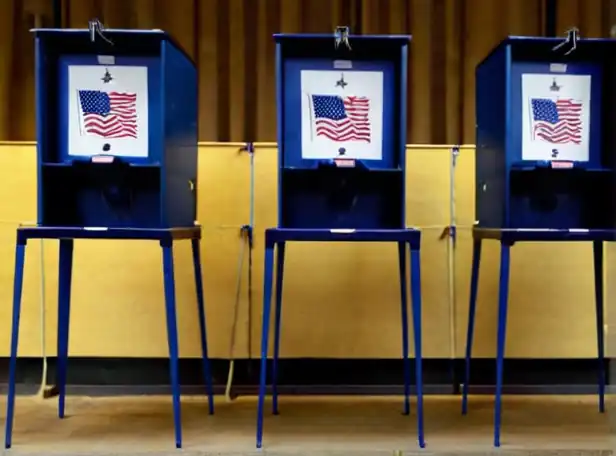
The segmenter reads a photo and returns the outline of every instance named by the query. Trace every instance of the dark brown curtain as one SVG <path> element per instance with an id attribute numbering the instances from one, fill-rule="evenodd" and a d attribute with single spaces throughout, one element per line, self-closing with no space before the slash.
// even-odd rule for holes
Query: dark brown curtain
<path id="1" fill-rule="evenodd" d="M 200 138 L 205 141 L 275 141 L 274 48 L 271 35 L 276 32 L 332 32 L 336 25 L 349 25 L 353 33 L 370 34 L 383 33 L 410 34 L 414 37 L 411 54 L 409 86 L 409 143 L 474 143 L 474 72 L 476 64 L 506 35 L 543 35 L 547 0 L 63 0 L 63 23 L 64 27 L 85 28 L 89 19 L 97 17 L 109 28 L 161 28 L 171 33 L 197 62 L 200 76 Z M 0 5 L 0 140 L 34 140 L 33 41 L 28 29 L 35 25 L 48 26 L 52 24 L 52 0 L 1 0 Z M 557 29 L 559 34 L 575 24 L 584 36 L 608 36 L 612 24 L 616 24 L 616 0 L 557 0 Z"/>

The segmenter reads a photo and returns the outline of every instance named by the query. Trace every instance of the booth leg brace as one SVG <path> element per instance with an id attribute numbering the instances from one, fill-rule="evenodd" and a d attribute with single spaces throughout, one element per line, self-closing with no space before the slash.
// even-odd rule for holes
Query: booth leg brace
<path id="1" fill-rule="evenodd" d="M 274 416 L 279 414 L 277 381 L 278 377 L 278 362 L 280 350 L 280 342 L 282 307 L 282 298 L 286 242 L 278 242 L 274 244 L 266 246 L 265 253 L 262 335 L 260 380 L 258 406 L 256 446 L 262 449 L 264 410 L 264 406 L 267 384 L 267 362 L 269 342 L 271 308 L 274 262 L 274 254 L 276 252 L 274 342 L 274 350 L 272 362 L 272 408 Z M 421 448 L 425 448 L 423 414 L 423 399 L 421 325 L 421 294 L 420 249 L 411 249 L 411 287 L 415 349 L 418 441 Z M 403 412 L 406 416 L 410 413 L 411 371 L 411 363 L 408 344 L 409 333 L 408 324 L 408 307 L 406 279 L 407 271 L 407 242 L 398 242 L 401 302 L 402 330 L 402 351 L 404 366 L 404 401 Z"/>
<path id="2" fill-rule="evenodd" d="M 56 376 L 58 396 L 58 418 L 65 418 L 66 378 L 67 374 L 68 350 L 70 319 L 70 307 L 73 261 L 73 249 L 74 243 L 72 239 L 61 239 L 59 249 L 58 306 L 57 349 L 57 365 Z M 12 444 L 12 436 L 16 387 L 16 370 L 22 294 L 23 288 L 23 278 L 25 263 L 26 241 L 18 240 L 16 247 L 13 305 L 12 332 L 9 371 L 9 387 L 7 401 L 7 408 L 5 438 L 5 448 L 10 448 Z"/>
<path id="3" fill-rule="evenodd" d="M 494 421 L 494 446 L 498 448 L 501 444 L 502 393 L 507 321 L 509 284 L 510 276 L 510 252 L 513 242 L 501 241 L 500 267 L 497 334 L 496 379 Z M 603 294 L 603 241 L 593 241 L 593 256 L 594 270 L 598 367 L 599 412 L 603 413 L 605 409 L 605 380 L 603 331 L 604 323 Z M 469 313 L 465 359 L 465 375 L 463 387 L 462 408 L 462 414 L 468 413 L 468 398 L 470 379 L 470 363 L 472 355 L 472 347 L 475 323 L 475 319 L 482 245 L 482 239 L 474 239 L 473 244 L 473 254 L 470 291 Z"/>
<path id="4" fill-rule="evenodd" d="M 59 262 L 57 371 L 57 385 L 59 398 L 58 417 L 65 418 L 65 406 L 70 317 L 70 308 L 73 262 L 73 239 L 60 239 Z M 172 391 L 175 432 L 175 446 L 181 449 L 182 439 L 179 371 L 179 357 L 174 270 L 173 241 L 161 241 L 167 330 L 170 360 L 170 375 Z M 10 448 L 12 444 L 12 437 L 16 388 L 16 374 L 22 292 L 26 245 L 26 241 L 18 239 L 16 247 L 13 301 L 12 334 L 11 340 L 5 438 L 5 448 Z M 213 415 L 213 386 L 208 354 L 202 277 L 199 239 L 191 239 L 198 311 L 200 324 L 200 340 L 202 352 L 204 380 L 207 386 L 209 413 Z"/>

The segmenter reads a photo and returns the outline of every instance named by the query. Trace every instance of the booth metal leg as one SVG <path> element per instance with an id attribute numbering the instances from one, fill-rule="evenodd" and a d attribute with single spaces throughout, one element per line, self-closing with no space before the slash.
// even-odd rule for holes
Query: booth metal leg
<path id="1" fill-rule="evenodd" d="M 263 308 L 262 321 L 261 348 L 261 358 L 260 379 L 257 418 L 256 447 L 262 448 L 264 404 L 266 391 L 267 369 L 268 344 L 270 325 L 271 301 L 273 276 L 274 256 L 274 245 L 266 245 L 265 251 L 264 268 Z"/>
<path id="2" fill-rule="evenodd" d="M 208 411 L 211 416 L 214 412 L 213 383 L 207 344 L 207 330 L 204 300 L 203 284 L 201 264 L 200 247 L 200 239 L 193 239 L 191 243 L 192 245 L 192 253 L 195 279 L 197 303 L 199 318 L 200 340 L 202 352 L 202 364 L 204 380 L 208 397 Z"/>
<path id="3" fill-rule="evenodd" d="M 422 350 L 422 313 L 421 290 L 420 250 L 411 248 L 411 273 L 410 281 L 411 285 L 412 305 L 415 353 L 416 373 L 417 412 L 418 441 L 420 448 L 425 448 L 424 433 L 423 400 Z"/>
<path id="4" fill-rule="evenodd" d="M 177 326 L 176 306 L 174 272 L 173 243 L 161 242 L 163 254 L 163 270 L 164 282 L 165 304 L 168 340 L 170 360 L 170 375 L 171 381 L 175 434 L 176 448 L 182 448 L 182 434 L 181 413 L 180 394 L 179 371 L 179 356 Z"/>
<path id="5" fill-rule="evenodd" d="M 15 260 L 15 265 L 13 291 L 13 305 L 12 326 L 10 356 L 9 373 L 9 380 L 7 402 L 7 407 L 5 429 L 5 448 L 10 448 L 12 444 L 12 434 L 14 417 L 16 370 L 20 320 L 21 303 L 26 244 L 16 243 Z"/>
<path id="6" fill-rule="evenodd" d="M 407 416 L 410 412 L 410 397 L 411 375 L 411 367 L 409 355 L 409 330 L 408 321 L 407 276 L 406 267 L 407 256 L 406 254 L 407 246 L 406 242 L 398 242 L 399 268 L 401 303 L 402 337 L 402 351 L 404 379 L 404 403 L 403 414 Z"/>
<path id="7" fill-rule="evenodd" d="M 510 267 L 510 250 L 511 246 L 505 243 L 501 243 L 500 277 L 499 282 L 498 328 L 497 329 L 497 362 L 496 383 L 495 406 L 494 431 L 494 447 L 500 447 L 500 437 L 502 406 L 502 391 L 506 335 L 509 285 Z"/>
<path id="8" fill-rule="evenodd" d="M 472 348 L 474 332 L 476 308 L 481 257 L 482 244 L 482 240 L 474 240 L 473 245 L 473 252 L 470 290 L 469 311 L 467 327 L 467 336 L 465 358 L 465 369 L 462 396 L 462 414 L 467 414 L 468 410 L 468 398 L 470 379 L 470 366 L 472 355 Z"/>
<path id="9" fill-rule="evenodd" d="M 604 341 L 604 306 L 603 295 L 604 291 L 603 278 L 603 241 L 593 241 L 593 255 L 594 271 L 595 293 L 596 317 L 597 348 L 598 350 L 598 377 L 599 410 L 602 414 L 605 410 L 605 382 Z"/>
<path id="10" fill-rule="evenodd" d="M 278 363 L 280 347 L 281 324 L 282 298 L 284 272 L 285 250 L 285 242 L 277 243 L 276 260 L 276 277 L 275 281 L 276 285 L 275 292 L 275 317 L 274 340 L 274 349 L 272 367 L 272 408 L 274 416 L 279 414 L 278 403 Z"/>
<path id="11" fill-rule="evenodd" d="M 66 382 L 67 378 L 68 350 L 70 327 L 71 297 L 72 277 L 73 251 L 74 243 L 72 239 L 61 239 L 59 250 L 59 277 L 58 300 L 58 324 L 57 357 L 57 385 L 59 397 L 58 410 L 58 416 L 63 419 L 65 415 Z"/>

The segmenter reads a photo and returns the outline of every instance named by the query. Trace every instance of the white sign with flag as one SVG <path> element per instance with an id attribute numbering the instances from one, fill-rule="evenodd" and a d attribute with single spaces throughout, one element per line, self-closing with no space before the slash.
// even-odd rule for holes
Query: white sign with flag
<path id="1" fill-rule="evenodd" d="M 148 76 L 147 67 L 136 66 L 70 65 L 69 69 L 68 112 L 68 156 L 87 156 L 110 155 L 120 157 L 148 157 Z"/>
<path id="2" fill-rule="evenodd" d="M 522 74 L 522 160 L 542 160 L 589 161 L 589 139 L 591 92 L 591 75 Z"/>

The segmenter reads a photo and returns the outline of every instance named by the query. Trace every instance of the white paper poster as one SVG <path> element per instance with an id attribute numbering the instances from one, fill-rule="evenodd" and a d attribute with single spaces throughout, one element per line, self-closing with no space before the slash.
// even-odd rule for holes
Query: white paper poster
<path id="1" fill-rule="evenodd" d="M 362 160 L 382 160 L 383 113 L 383 73 L 379 71 L 302 70 L 301 74 L 302 114 L 302 159 L 332 159 L 338 157 Z"/>
<path id="2" fill-rule="evenodd" d="M 69 69 L 68 92 L 68 156 L 78 156 L 111 155 L 121 157 L 148 157 L 148 74 L 146 66 L 136 66 L 70 65 Z"/>
<path id="3" fill-rule="evenodd" d="M 522 160 L 542 160 L 589 161 L 589 137 L 591 97 L 591 75 L 584 75 L 522 74 L 522 127 L 523 133 Z"/>

